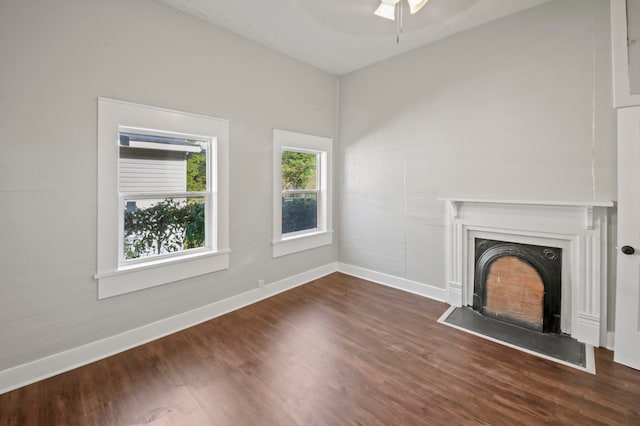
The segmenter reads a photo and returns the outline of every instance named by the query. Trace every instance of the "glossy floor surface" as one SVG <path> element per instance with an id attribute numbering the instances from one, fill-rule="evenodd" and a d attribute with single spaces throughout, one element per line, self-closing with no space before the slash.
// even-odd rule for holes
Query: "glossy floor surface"
<path id="1" fill-rule="evenodd" d="M 524 424 L 543 425 L 640 424 L 640 372 L 613 363 L 611 351 L 596 349 L 596 376 L 529 355 L 448 327 L 436 322 L 448 305 L 337 273 L 256 304 L 123 353 L 0 396 L 0 425 L 119 425 L 142 424 L 173 425 L 445 425 L 475 424 L 506 425 Z"/>

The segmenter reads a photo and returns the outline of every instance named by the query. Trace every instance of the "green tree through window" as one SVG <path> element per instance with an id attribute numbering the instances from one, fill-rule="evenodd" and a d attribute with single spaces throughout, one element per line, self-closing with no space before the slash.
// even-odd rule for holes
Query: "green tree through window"
<path id="1" fill-rule="evenodd" d="M 293 189 L 316 189 L 316 171 L 317 155 L 313 154 L 290 151 L 282 151 L 282 190 Z"/>
<path id="2" fill-rule="evenodd" d="M 186 190 L 189 192 L 197 192 L 206 191 L 206 152 L 204 151 L 200 153 L 191 153 L 187 160 Z"/>

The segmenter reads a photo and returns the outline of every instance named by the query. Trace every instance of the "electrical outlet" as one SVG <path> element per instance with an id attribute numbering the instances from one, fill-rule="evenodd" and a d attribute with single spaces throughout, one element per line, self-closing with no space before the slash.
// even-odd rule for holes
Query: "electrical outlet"
<path id="1" fill-rule="evenodd" d="M 258 288 L 264 288 L 265 286 L 265 284 L 264 279 L 259 279 L 258 282 Z"/>

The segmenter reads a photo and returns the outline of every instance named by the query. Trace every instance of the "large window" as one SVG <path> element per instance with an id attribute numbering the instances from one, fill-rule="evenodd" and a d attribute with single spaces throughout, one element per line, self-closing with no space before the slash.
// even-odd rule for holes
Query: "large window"
<path id="1" fill-rule="evenodd" d="M 228 268 L 228 202 L 227 185 L 228 124 L 225 120 L 100 98 L 98 124 L 98 267 L 97 273 L 99 298 L 109 297 Z"/>
<path id="2" fill-rule="evenodd" d="M 275 129 L 274 134 L 274 246 L 273 255 L 276 257 L 329 244 L 332 242 L 330 195 L 332 143 L 331 139 Z"/>

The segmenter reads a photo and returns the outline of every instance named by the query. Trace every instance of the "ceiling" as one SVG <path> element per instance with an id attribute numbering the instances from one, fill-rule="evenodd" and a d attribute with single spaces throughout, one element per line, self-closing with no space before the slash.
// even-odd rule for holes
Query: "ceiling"
<path id="1" fill-rule="evenodd" d="M 545 0 L 430 0 L 421 11 L 412 16 L 405 7 L 404 30 L 400 37 L 400 43 L 396 44 L 396 23 L 373 14 L 380 0 L 158 0 L 170 6 L 206 20 L 218 26 L 251 39 L 332 74 L 341 75 L 451 35 L 549 1 Z"/>

